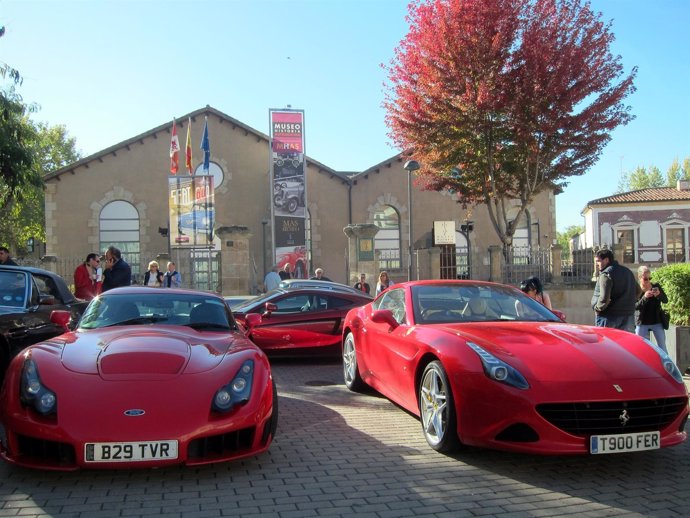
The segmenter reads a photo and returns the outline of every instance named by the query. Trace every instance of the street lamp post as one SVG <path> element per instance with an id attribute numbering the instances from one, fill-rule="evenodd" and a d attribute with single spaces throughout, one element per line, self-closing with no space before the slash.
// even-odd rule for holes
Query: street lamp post
<path id="1" fill-rule="evenodd" d="M 263 263 L 264 277 L 267 273 L 267 264 L 266 257 L 267 253 L 266 240 L 266 226 L 269 222 L 266 218 L 261 221 L 262 225 L 262 229 L 263 257 Z"/>
<path id="2" fill-rule="evenodd" d="M 407 160 L 403 167 L 408 173 L 408 253 L 408 280 L 412 280 L 413 276 L 413 224 L 412 201 L 412 172 L 420 169 L 420 164 L 414 160 Z"/>

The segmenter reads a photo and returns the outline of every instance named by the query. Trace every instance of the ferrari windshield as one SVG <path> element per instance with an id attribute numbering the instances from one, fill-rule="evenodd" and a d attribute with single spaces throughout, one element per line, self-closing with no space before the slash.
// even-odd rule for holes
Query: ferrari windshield
<path id="1" fill-rule="evenodd" d="M 412 287 L 412 294 L 415 320 L 417 324 L 499 321 L 505 320 L 516 321 L 561 321 L 557 316 L 540 303 L 514 288 L 500 285 L 463 283 L 464 284 L 450 284 L 418 285 Z"/>
<path id="2" fill-rule="evenodd" d="M 86 309 L 79 323 L 80 329 L 95 329 L 114 326 L 155 324 L 188 326 L 200 330 L 227 330 L 236 328 L 235 322 L 222 299 L 200 293 L 180 293 L 151 288 L 150 293 L 105 293 L 93 300 Z"/>

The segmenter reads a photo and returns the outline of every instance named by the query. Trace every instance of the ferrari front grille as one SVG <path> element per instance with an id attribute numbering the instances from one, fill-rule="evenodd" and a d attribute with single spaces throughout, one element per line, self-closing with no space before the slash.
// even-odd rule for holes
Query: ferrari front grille
<path id="1" fill-rule="evenodd" d="M 662 430 L 677 418 L 687 407 L 689 400 L 685 397 L 631 401 L 591 402 L 579 403 L 561 403 L 541 404 L 536 407 L 538 413 L 551 424 L 572 435 L 581 436 L 628 433 L 649 431 Z"/>
<path id="2" fill-rule="evenodd" d="M 216 458 L 220 458 L 234 454 L 251 448 L 255 432 L 255 428 L 251 427 L 227 433 L 199 438 L 191 441 L 188 447 L 188 458 L 191 460 L 200 460 Z"/>
<path id="3" fill-rule="evenodd" d="M 32 462 L 63 467 L 67 467 L 76 465 L 76 458 L 75 451 L 72 445 L 59 442 L 44 440 L 17 434 L 18 455 L 17 456 Z"/>

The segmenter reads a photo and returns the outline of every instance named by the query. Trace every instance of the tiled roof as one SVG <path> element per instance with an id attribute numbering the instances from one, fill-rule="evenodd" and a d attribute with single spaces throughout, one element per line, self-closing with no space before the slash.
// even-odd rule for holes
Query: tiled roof
<path id="1" fill-rule="evenodd" d="M 652 202 L 683 201 L 690 201 L 690 190 L 679 190 L 675 188 L 665 187 L 659 188 L 650 188 L 616 194 L 587 202 L 587 206 L 607 204 L 624 204 L 629 203 Z"/>

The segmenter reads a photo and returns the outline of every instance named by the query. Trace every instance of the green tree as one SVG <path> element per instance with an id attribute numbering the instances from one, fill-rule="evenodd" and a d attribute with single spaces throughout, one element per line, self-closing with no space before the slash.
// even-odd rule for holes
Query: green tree
<path id="1" fill-rule="evenodd" d="M 677 181 L 682 178 L 683 174 L 678 158 L 676 157 L 668 168 L 666 176 L 667 180 L 667 185 L 670 187 L 674 187 L 677 185 Z"/>
<path id="2" fill-rule="evenodd" d="M 650 185 L 649 179 L 646 168 L 642 166 L 637 166 L 634 171 L 628 175 L 627 182 L 626 191 L 633 190 L 647 189 Z"/>
<path id="3" fill-rule="evenodd" d="M 650 166 L 649 169 L 639 166 L 627 177 L 627 187 L 624 191 L 663 187 L 667 184 L 666 183 L 659 168 L 655 166 Z"/>
<path id="4" fill-rule="evenodd" d="M 562 232 L 557 232 L 557 243 L 562 247 L 562 251 L 564 255 L 570 255 L 570 239 L 584 232 L 584 227 L 581 225 L 570 225 Z"/>
<path id="5" fill-rule="evenodd" d="M 44 195 L 42 177 L 46 174 L 58 169 L 81 158 L 80 154 L 76 149 L 76 142 L 74 138 L 69 136 L 64 125 L 50 126 L 42 122 L 34 123 L 26 118 L 24 122 L 30 127 L 26 129 L 27 134 L 32 133 L 32 138 L 28 145 L 33 164 L 33 176 L 38 177 L 40 181 L 36 184 L 32 183 L 23 187 L 21 197 L 11 197 L 5 201 L 4 210 L 9 217 L 0 220 L 0 231 L 6 246 L 10 247 L 20 256 L 29 238 L 45 241 L 45 222 Z"/>
<path id="6" fill-rule="evenodd" d="M 636 167 L 632 172 L 624 173 L 619 180 L 617 191 L 618 193 L 649 188 L 670 187 L 675 188 L 678 180 L 690 180 L 690 157 L 685 157 L 682 167 L 676 157 L 667 170 L 665 177 L 657 166 L 651 166 L 647 168 L 640 166 Z"/>

